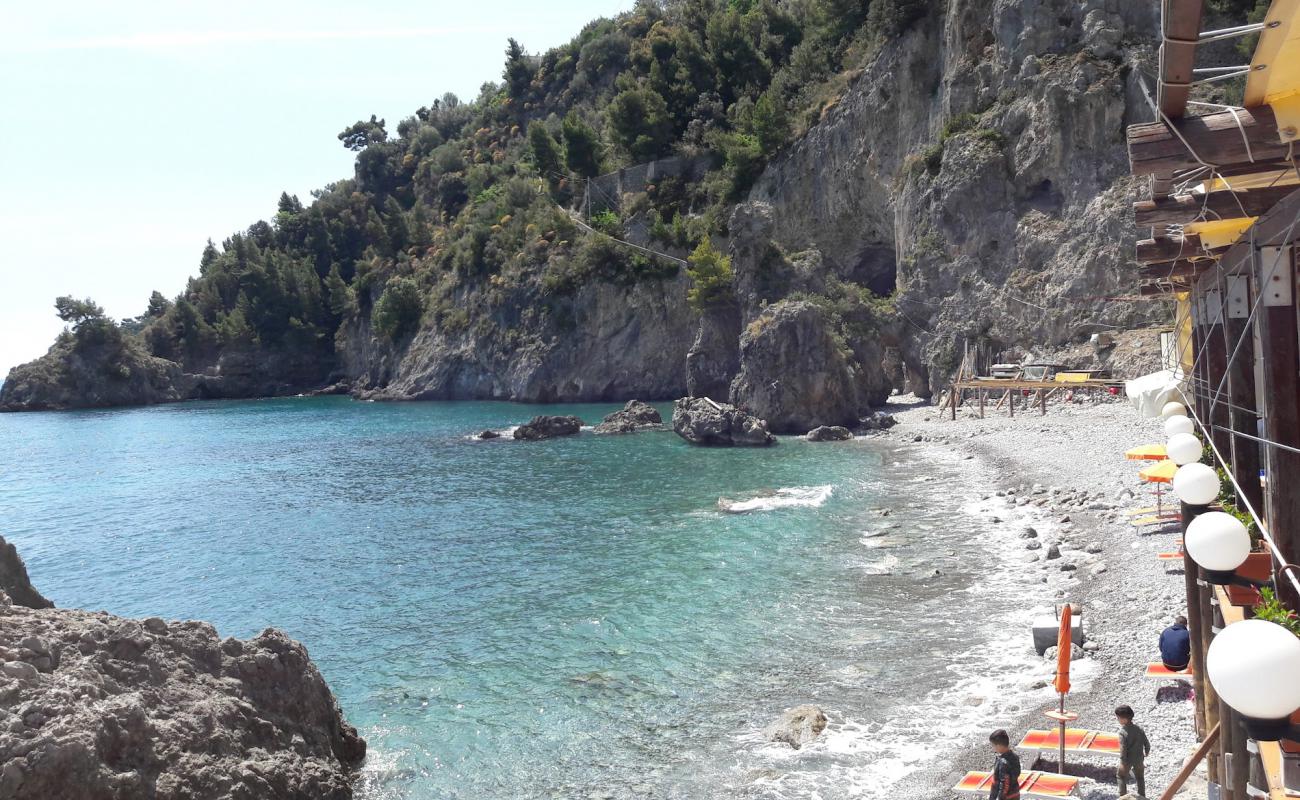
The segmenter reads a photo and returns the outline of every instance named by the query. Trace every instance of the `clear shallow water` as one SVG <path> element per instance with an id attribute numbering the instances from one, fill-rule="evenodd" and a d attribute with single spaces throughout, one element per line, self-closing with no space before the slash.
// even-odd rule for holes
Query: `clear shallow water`
<path id="1" fill-rule="evenodd" d="M 272 624 L 304 642 L 372 749 L 360 793 L 366 798 L 777 797 L 871 797 L 933 753 L 923 745 L 923 703 L 943 706 L 970 688 L 997 652 L 968 648 L 973 635 L 953 628 L 989 613 L 975 580 L 992 570 L 996 556 L 965 544 L 970 529 L 952 525 L 956 502 L 939 499 L 959 464 L 899 464 L 877 443 L 813 444 L 790 438 L 764 450 L 693 449 L 670 432 L 579 437 L 538 443 L 470 440 L 475 431 L 517 424 L 535 413 L 574 413 L 593 423 L 615 406 L 526 406 L 497 403 L 364 404 L 339 397 L 185 404 L 143 409 L 0 416 L 0 528 L 26 558 L 34 583 L 59 605 L 211 621 L 223 635 L 249 636 Z M 814 701 L 830 711 L 833 726 L 817 745 L 798 751 L 765 743 L 760 730 L 787 706 Z M 742 502 L 749 513 L 723 513 L 719 497 Z"/>

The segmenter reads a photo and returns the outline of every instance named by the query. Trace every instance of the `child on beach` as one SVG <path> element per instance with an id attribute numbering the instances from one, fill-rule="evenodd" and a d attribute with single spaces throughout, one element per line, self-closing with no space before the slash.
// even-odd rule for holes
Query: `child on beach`
<path id="1" fill-rule="evenodd" d="M 1114 712 L 1120 725 L 1121 759 L 1117 772 L 1118 793 L 1121 797 L 1127 793 L 1128 774 L 1131 768 L 1135 778 L 1138 796 L 1145 798 L 1145 789 L 1144 774 L 1145 758 L 1150 752 L 1150 743 L 1143 729 L 1133 722 L 1134 714 L 1133 709 L 1127 705 L 1119 705 Z"/>
<path id="2" fill-rule="evenodd" d="M 992 786 L 990 790 L 989 800 L 1019 800 L 1020 796 L 1019 784 L 1021 769 L 1020 759 L 1010 746 L 1009 736 L 1005 730 L 997 729 L 988 737 L 996 756 L 992 774 Z"/>

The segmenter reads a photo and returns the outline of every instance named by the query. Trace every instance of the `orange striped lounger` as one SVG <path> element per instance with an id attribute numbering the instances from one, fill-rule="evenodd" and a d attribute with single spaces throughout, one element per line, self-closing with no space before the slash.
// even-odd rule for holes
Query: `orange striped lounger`
<path id="1" fill-rule="evenodd" d="M 1078 729 L 1067 729 L 1065 733 L 1065 748 L 1067 752 L 1111 756 L 1118 756 L 1120 752 L 1120 740 L 1118 735 L 1097 731 Z M 1060 743 L 1059 730 L 1030 730 L 1020 744 L 1022 750 L 1057 751 Z"/>
<path id="2" fill-rule="evenodd" d="M 1163 663 L 1158 662 L 1154 662 L 1147 665 L 1145 673 L 1146 677 L 1166 679 L 1170 678 L 1179 679 L 1192 677 L 1192 672 L 1190 665 L 1185 671 L 1174 671 L 1167 668 Z"/>
<path id="3" fill-rule="evenodd" d="M 1046 772 L 1028 771 L 1021 774 L 1020 785 L 1021 796 L 1031 798 L 1060 798 L 1072 796 L 1078 784 L 1078 778 Z M 992 773 L 983 771 L 971 771 L 954 787 L 954 791 L 960 792 L 988 794 L 991 785 Z"/>

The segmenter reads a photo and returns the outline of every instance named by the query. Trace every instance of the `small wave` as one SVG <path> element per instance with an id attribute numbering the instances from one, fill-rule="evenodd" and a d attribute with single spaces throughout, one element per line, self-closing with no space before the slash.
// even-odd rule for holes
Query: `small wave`
<path id="1" fill-rule="evenodd" d="M 513 439 L 514 432 L 521 426 L 516 425 L 501 429 L 486 429 L 494 432 L 499 435 L 496 437 L 483 438 L 480 433 L 467 434 L 464 438 L 471 440 L 482 441 L 494 441 L 500 439 Z"/>
<path id="2" fill-rule="evenodd" d="M 896 555 L 888 554 L 877 561 L 867 563 L 862 565 L 863 572 L 868 575 L 874 575 L 885 576 L 892 575 L 894 571 L 900 564 L 900 560 Z"/>
<path id="3" fill-rule="evenodd" d="M 819 507 L 829 499 L 833 491 L 833 485 L 808 487 L 784 487 L 764 492 L 745 500 L 732 500 L 728 498 L 719 498 L 718 503 L 719 510 L 730 513 L 744 513 L 758 511 L 766 511 L 791 507 Z"/>

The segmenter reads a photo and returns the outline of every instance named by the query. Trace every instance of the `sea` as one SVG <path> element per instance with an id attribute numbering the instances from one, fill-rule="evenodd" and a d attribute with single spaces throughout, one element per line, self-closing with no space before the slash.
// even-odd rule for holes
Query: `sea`
<path id="1" fill-rule="evenodd" d="M 771 449 L 694 448 L 668 429 L 625 435 L 582 434 L 543 442 L 513 441 L 508 432 L 536 413 L 576 414 L 590 425 L 618 407 L 612 404 L 538 406 L 489 402 L 375 403 L 323 397 L 197 402 L 142 408 L 0 415 L 0 532 L 19 548 L 36 587 L 60 606 L 212 622 L 223 636 L 249 637 L 272 625 L 303 642 L 370 748 L 356 785 L 361 800 L 428 800 L 447 798 L 884 798 L 953 748 L 955 742 L 1019 708 L 1008 700 L 1024 677 L 1025 618 L 1007 598 L 1020 574 L 994 531 L 1018 522 L 989 495 L 988 477 L 962 455 L 890 435 L 823 444 L 785 436 Z M 807 702 L 825 709 L 831 724 L 816 741 L 798 750 L 764 733 L 786 708 Z M 475 439 L 485 428 L 504 432 L 500 440 Z"/>

